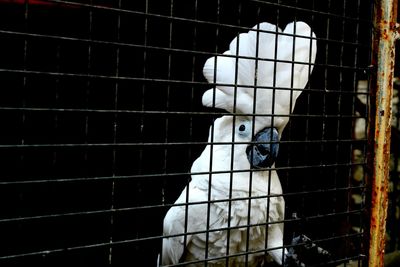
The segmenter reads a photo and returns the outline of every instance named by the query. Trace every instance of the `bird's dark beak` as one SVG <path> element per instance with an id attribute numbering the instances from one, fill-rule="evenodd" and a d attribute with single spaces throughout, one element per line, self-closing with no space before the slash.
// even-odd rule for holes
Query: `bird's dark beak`
<path id="1" fill-rule="evenodd" d="M 280 140 L 279 139 L 278 131 L 274 128 L 269 128 L 265 128 L 256 134 L 253 139 L 254 144 L 249 145 L 246 149 L 247 157 L 252 167 L 257 168 L 271 167 L 274 163 L 277 157 L 279 148 L 279 144 L 276 142 Z"/>

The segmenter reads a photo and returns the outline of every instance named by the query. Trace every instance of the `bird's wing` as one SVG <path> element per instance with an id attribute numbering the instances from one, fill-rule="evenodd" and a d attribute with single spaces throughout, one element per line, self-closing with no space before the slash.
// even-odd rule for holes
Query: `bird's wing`
<path id="1" fill-rule="evenodd" d="M 205 214 L 207 214 L 207 204 L 200 204 L 197 202 L 203 202 L 207 200 L 208 196 L 207 192 L 197 187 L 194 182 L 184 189 L 175 204 L 189 204 L 185 205 L 173 206 L 167 213 L 164 219 L 164 236 L 168 236 L 163 239 L 163 243 L 162 264 L 175 264 L 179 262 L 187 246 L 192 240 L 192 232 L 205 231 L 207 222 Z M 187 189 L 190 192 L 187 194 Z M 173 237 L 167 237 L 171 235 Z"/>
<path id="2" fill-rule="evenodd" d="M 282 196 L 271 196 L 270 199 L 270 207 L 269 220 L 272 224 L 268 225 L 268 233 L 267 248 L 270 249 L 269 254 L 278 264 L 282 264 L 282 260 L 287 250 L 282 249 L 283 244 L 284 226 L 283 222 L 281 223 L 275 223 L 284 220 L 284 200 Z"/>

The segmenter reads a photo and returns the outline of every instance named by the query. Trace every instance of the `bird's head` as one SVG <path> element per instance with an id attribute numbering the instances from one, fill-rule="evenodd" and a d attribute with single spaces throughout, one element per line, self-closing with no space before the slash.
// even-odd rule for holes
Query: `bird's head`
<path id="1" fill-rule="evenodd" d="M 297 99 L 306 85 L 313 69 L 317 50 L 315 35 L 306 23 L 298 21 L 287 25 L 283 31 L 276 26 L 266 22 L 256 25 L 246 33 L 239 34 L 229 45 L 229 49 L 222 54 L 210 58 L 204 63 L 203 74 L 207 80 L 214 87 L 204 92 L 202 100 L 204 106 L 219 108 L 237 114 L 253 114 L 258 124 L 263 125 L 262 128 L 269 127 L 278 129 L 279 137 L 288 121 Z"/>
<path id="2" fill-rule="evenodd" d="M 218 151 L 225 149 L 226 151 L 231 150 L 230 142 L 235 145 L 234 148 L 232 157 L 237 164 L 234 164 L 236 169 L 241 169 L 246 168 L 236 161 L 242 161 L 242 157 L 245 155 L 250 166 L 254 168 L 262 168 L 271 167 L 274 163 L 278 155 L 280 134 L 277 127 L 270 126 L 266 127 L 257 123 L 252 117 L 244 116 L 225 116 L 216 120 L 214 124 L 214 129 L 213 142 L 218 143 L 222 142 L 228 145 L 216 145 L 215 150 Z"/>

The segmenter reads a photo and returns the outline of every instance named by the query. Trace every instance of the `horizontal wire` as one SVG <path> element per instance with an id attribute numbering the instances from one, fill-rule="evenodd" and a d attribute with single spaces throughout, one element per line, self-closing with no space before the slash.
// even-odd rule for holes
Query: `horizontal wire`
<path id="1" fill-rule="evenodd" d="M 347 115 L 339 114 L 335 115 L 327 114 L 271 114 L 249 113 L 243 113 L 235 112 L 235 113 L 223 111 L 173 111 L 151 110 L 139 110 L 117 109 L 94 109 L 78 108 L 74 108 L 30 107 L 22 107 L 0 106 L 0 111 L 21 111 L 44 112 L 66 112 L 89 113 L 112 113 L 110 114 L 121 113 L 131 114 L 138 115 L 163 115 L 202 116 L 206 115 L 213 116 L 251 117 L 277 117 L 300 118 L 305 118 L 310 119 L 314 118 L 331 119 L 339 118 L 342 119 L 365 119 L 368 117 L 361 115 Z"/>
<path id="2" fill-rule="evenodd" d="M 116 241 L 100 243 L 70 247 L 54 249 L 32 252 L 17 254 L 12 255 L 0 256 L 0 260 L 6 260 L 24 257 L 37 256 L 42 256 L 51 254 L 56 253 L 67 252 L 86 249 L 91 249 L 96 248 L 107 247 L 129 243 L 132 243 L 132 240 L 126 240 L 122 241 Z"/>
<path id="3" fill-rule="evenodd" d="M 239 170 L 214 171 L 208 172 L 196 172 L 168 173 L 146 174 L 135 175 L 119 176 L 90 177 L 73 178 L 53 179 L 30 180 L 16 181 L 0 181 L 0 185 L 9 185 L 26 184 L 49 183 L 76 182 L 86 182 L 104 180 L 112 180 L 119 179 L 121 180 L 138 179 L 162 178 L 179 176 L 190 175 L 194 176 L 199 175 L 222 174 L 226 174 L 250 172 L 258 172 L 274 170 L 277 171 L 291 170 L 314 169 L 332 168 L 341 167 L 345 167 L 366 166 L 366 162 L 356 163 L 350 162 L 352 163 L 345 163 L 325 164 L 313 165 L 291 166 L 284 167 L 264 168 L 257 169 Z"/>
<path id="4" fill-rule="evenodd" d="M 241 142 L 237 141 L 233 142 L 169 142 L 144 142 L 132 143 L 128 142 L 124 143 L 74 143 L 30 144 L 0 144 L 0 149 L 8 149 L 12 148 L 17 149 L 32 149 L 61 148 L 90 148 L 109 147 L 114 148 L 118 147 L 139 148 L 147 148 L 149 147 L 154 148 L 158 147 L 183 146 L 204 146 L 211 145 L 216 146 L 239 145 L 273 144 L 333 144 L 337 143 L 342 144 L 347 143 L 354 144 L 361 143 L 365 143 L 369 140 L 365 139 L 337 139 L 325 140 L 327 139 L 320 140 L 285 140 L 265 142 L 259 141 L 255 141 Z"/>
<path id="5" fill-rule="evenodd" d="M 353 186 L 349 187 L 337 188 L 325 189 L 321 189 L 309 191 L 294 192 L 278 194 L 246 197 L 230 198 L 205 201 L 198 201 L 187 203 L 182 203 L 164 204 L 141 206 L 109 209 L 86 211 L 52 214 L 39 215 L 33 216 L 4 218 L 0 219 L 0 223 L 20 222 L 36 220 L 51 219 L 63 217 L 97 215 L 126 212 L 138 211 L 150 209 L 162 209 L 175 207 L 190 206 L 202 205 L 212 203 L 221 203 L 233 201 L 242 201 L 260 199 L 265 199 L 281 197 L 305 196 L 326 193 L 333 193 L 345 191 L 356 190 L 361 190 L 365 189 L 365 186 Z M 282 220 L 284 221 L 271 222 L 267 223 L 270 224 L 285 222 L 288 222 L 288 220 Z M 246 227 L 246 225 L 242 227 Z"/>

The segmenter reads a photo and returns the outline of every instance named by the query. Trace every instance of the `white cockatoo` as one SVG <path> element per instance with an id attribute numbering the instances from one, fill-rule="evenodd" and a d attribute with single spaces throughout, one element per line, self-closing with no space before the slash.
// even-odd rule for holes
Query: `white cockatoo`
<path id="1" fill-rule="evenodd" d="M 280 137 L 297 98 L 306 84 L 315 59 L 316 47 L 315 36 L 305 22 L 290 23 L 282 33 L 277 27 L 267 23 L 257 25 L 247 33 L 241 34 L 231 42 L 230 49 L 222 55 L 207 60 L 203 72 L 208 81 L 215 84 L 215 88 L 206 91 L 203 97 L 203 104 L 207 106 L 221 108 L 233 113 L 216 119 L 210 129 L 208 144 L 191 168 L 192 180 L 165 216 L 161 263 L 167 265 L 189 262 L 186 266 L 203 266 L 206 259 L 209 266 L 246 266 L 260 266 L 270 259 L 279 264 L 283 263 L 288 254 L 283 247 L 283 225 L 285 204 L 282 195 L 282 188 L 274 164 L 278 151 Z"/>
<path id="2" fill-rule="evenodd" d="M 250 164 L 246 152 L 252 139 L 253 128 L 251 118 L 243 116 L 224 116 L 215 120 L 214 124 L 210 131 L 209 140 L 212 144 L 207 145 L 199 158 L 194 162 L 191 170 L 192 180 L 174 204 L 189 204 L 170 208 L 164 220 L 164 235 L 188 234 L 185 239 L 184 235 L 167 238 L 163 240 L 162 264 L 169 264 L 178 263 L 183 256 L 185 261 L 200 260 L 205 258 L 206 245 L 208 253 L 207 258 L 212 258 L 249 251 L 265 250 L 265 239 L 268 234 L 267 248 L 279 248 L 268 252 L 277 263 L 282 263 L 283 228 L 281 223 L 270 224 L 266 234 L 266 222 L 278 222 L 284 220 L 284 204 L 281 186 L 276 171 L 264 171 L 250 172 Z M 249 266 L 258 266 L 263 260 L 265 252 L 261 252 L 248 255 Z M 244 266 L 245 256 L 229 258 L 229 266 Z M 226 266 L 226 259 L 209 262 L 208 266 Z M 272 154 L 277 153 L 277 144 L 272 144 L 271 148 L 265 146 Z M 226 227 L 233 227 L 229 232 L 229 241 Z M 246 248 L 246 242 L 247 234 L 249 234 L 249 242 Z M 202 262 L 192 266 L 205 266 Z M 254 225 L 247 229 L 246 225 Z M 272 133 L 266 133 L 268 138 Z M 214 172 L 210 175 L 204 172 Z M 273 133 L 275 140 L 277 135 Z"/>

